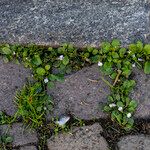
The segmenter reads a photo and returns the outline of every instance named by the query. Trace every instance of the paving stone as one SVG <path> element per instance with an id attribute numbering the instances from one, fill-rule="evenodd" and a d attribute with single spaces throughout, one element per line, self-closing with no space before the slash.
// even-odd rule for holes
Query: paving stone
<path id="1" fill-rule="evenodd" d="M 95 124 L 90 126 L 78 127 L 74 128 L 71 132 L 72 133 L 66 133 L 58 134 L 57 136 L 51 137 L 51 138 L 47 140 L 47 145 L 49 150 L 109 150 L 108 145 L 106 141 L 100 134 L 102 131 L 102 127 L 98 124 L 97 123 Z"/>
<path id="2" fill-rule="evenodd" d="M 18 150 L 37 150 L 36 146 L 23 146 L 25 147 L 22 147 Z"/>
<path id="3" fill-rule="evenodd" d="M 136 68 L 135 70 L 134 68 L 134 75 L 133 77 L 136 82 L 136 86 L 131 95 L 132 95 L 131 97 L 136 100 L 138 101 L 138 107 L 136 111 L 134 116 L 136 117 L 134 118 L 143 118 L 148 119 L 150 116 L 150 91 L 149 93 L 150 89 L 150 75 L 146 75 L 143 70 L 140 70 Z"/>
<path id="4" fill-rule="evenodd" d="M 120 140 L 117 145 L 119 149 L 120 150 L 150 150 L 150 136 L 142 135 L 130 135 L 126 136 L 120 139 Z"/>
<path id="5" fill-rule="evenodd" d="M 150 32 L 150 1 L 148 0 L 147 0 L 146 5 L 146 9 L 148 13 L 149 18 L 148 21 L 149 19 L 148 23 L 149 30 Z M 146 42 L 149 43 L 150 41 L 150 35 L 149 31 L 146 35 Z"/>
<path id="6" fill-rule="evenodd" d="M 102 110 L 102 105 L 107 102 L 107 96 L 110 92 L 108 85 L 106 85 L 100 78 L 101 76 L 99 69 L 97 65 L 94 65 L 90 67 L 86 67 L 79 71 L 71 75 L 70 75 L 65 78 L 65 82 L 61 83 L 56 83 L 56 88 L 52 89 L 53 90 L 48 90 L 48 93 L 54 97 L 54 101 L 55 105 L 54 110 L 54 116 L 59 116 L 68 112 L 82 119 L 89 120 L 97 118 L 105 118 L 108 116 Z M 99 81 L 97 82 L 93 82 L 90 80 L 97 80 L 100 79 Z M 49 114 L 48 119 L 50 116 Z"/>
<path id="7" fill-rule="evenodd" d="M 13 127 L 11 127 L 7 125 L 1 125 L 0 128 L 1 134 L 2 134 L 6 133 L 13 137 L 13 147 L 21 146 L 29 144 L 35 144 L 39 141 L 38 140 L 36 131 L 29 129 L 25 129 L 25 126 L 24 128 L 22 123 L 16 123 L 11 126 Z"/>
<path id="8" fill-rule="evenodd" d="M 124 43 L 128 43 L 132 42 L 136 39 L 144 40 L 144 35 L 149 33 L 148 25 L 148 16 L 147 7 L 149 1 L 141 0 L 101 0 L 103 1 L 95 0 L 86 0 L 82 1 L 76 0 L 61 0 L 56 1 L 52 0 L 25 0 L 27 1 L 19 0 L 1 0 L 0 3 L 0 36 L 0 42 L 8 42 L 15 43 L 13 42 L 25 43 L 48 44 L 54 45 L 64 42 L 71 42 L 77 45 L 82 46 L 86 44 L 94 44 L 99 45 L 99 42 L 103 40 L 109 40 L 112 38 L 117 38 L 121 39 Z"/>
<path id="9" fill-rule="evenodd" d="M 30 72 L 27 68 L 26 70 L 22 65 L 17 65 L 13 63 L 7 63 L 7 64 L 2 61 L 2 59 L 0 59 L 0 98 L 1 96 L 0 103 L 0 111 L 4 111 L 9 115 L 13 115 L 15 113 L 16 109 L 16 108 L 13 101 L 14 99 L 15 94 L 17 90 L 18 90 L 24 85 L 27 78 L 28 77 L 30 76 Z"/>

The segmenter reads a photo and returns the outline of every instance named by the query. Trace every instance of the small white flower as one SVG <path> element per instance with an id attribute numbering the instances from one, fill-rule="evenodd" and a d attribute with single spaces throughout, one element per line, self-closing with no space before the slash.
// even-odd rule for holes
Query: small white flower
<path id="1" fill-rule="evenodd" d="M 119 107 L 118 110 L 121 111 L 123 110 L 123 107 Z"/>
<path id="2" fill-rule="evenodd" d="M 60 126 L 62 126 L 66 124 L 70 119 L 70 117 L 68 116 L 65 116 L 61 117 L 58 121 L 54 122 Z"/>
<path id="3" fill-rule="evenodd" d="M 138 57 L 138 61 L 143 61 L 143 59 L 139 58 Z"/>
<path id="4" fill-rule="evenodd" d="M 17 53 L 13 52 L 13 56 L 14 55 Z"/>
<path id="5" fill-rule="evenodd" d="M 116 107 L 116 104 L 113 103 L 108 105 L 110 106 L 108 107 L 113 108 L 111 107 Z"/>
<path id="6" fill-rule="evenodd" d="M 46 106 L 45 108 L 44 106 L 44 110 L 47 110 Z"/>
<path id="7" fill-rule="evenodd" d="M 61 60 L 65 59 L 64 58 L 63 54 L 62 56 L 61 54 L 58 59 Z"/>
<path id="8" fill-rule="evenodd" d="M 132 51 L 128 51 L 129 55 L 131 52 Z"/>
<path id="9" fill-rule="evenodd" d="M 131 56 L 134 58 L 135 56 L 135 54 Z"/>
<path id="10" fill-rule="evenodd" d="M 131 67 L 135 67 L 135 63 L 131 65 L 133 66 Z"/>
<path id="11" fill-rule="evenodd" d="M 49 79 L 48 81 L 48 78 L 45 78 L 44 81 L 44 83 L 48 83 Z"/>
<path id="12" fill-rule="evenodd" d="M 98 64 L 98 66 L 102 66 L 103 64 L 103 63 L 99 61 Z"/>
<path id="13" fill-rule="evenodd" d="M 109 107 L 112 108 L 112 104 L 109 104 Z"/>
<path id="14" fill-rule="evenodd" d="M 127 118 L 130 118 L 131 117 L 131 113 L 128 113 L 127 116 Z"/>

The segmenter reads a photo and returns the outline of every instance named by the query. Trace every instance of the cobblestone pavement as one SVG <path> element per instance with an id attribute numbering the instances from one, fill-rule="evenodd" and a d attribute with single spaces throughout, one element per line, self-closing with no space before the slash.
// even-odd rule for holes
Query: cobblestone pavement
<path id="1" fill-rule="evenodd" d="M 54 109 L 54 113 L 48 115 L 47 118 L 48 119 L 52 118 L 49 116 L 57 117 L 68 112 L 68 111 L 75 116 L 82 119 L 87 120 L 99 119 L 99 121 L 95 124 L 82 127 L 76 127 L 71 130 L 70 133 L 64 134 L 60 133 L 58 136 L 54 136 L 50 137 L 47 141 L 47 148 L 50 150 L 69 150 L 73 149 L 78 150 L 86 149 L 90 150 L 92 149 L 99 150 L 109 150 L 109 144 L 103 136 L 103 130 L 101 124 L 101 119 L 107 119 L 108 116 L 103 113 L 101 109 L 101 105 L 106 102 L 106 95 L 109 94 L 109 90 L 107 86 L 100 80 L 97 82 L 91 82 L 91 80 L 97 80 L 100 75 L 96 65 L 92 65 L 94 66 L 84 68 L 81 70 L 71 75 L 67 76 L 64 83 L 57 83 L 55 89 L 51 91 L 48 91 L 48 93 L 53 95 L 55 105 Z M 13 108 L 13 95 L 14 91 L 9 89 L 15 89 L 16 85 L 18 85 L 18 89 L 20 88 L 20 84 L 25 84 L 25 78 L 30 75 L 30 71 L 22 67 L 18 69 L 18 65 L 11 63 L 5 64 L 1 61 L 0 66 L 1 70 L 0 71 L 1 81 L 0 88 L 5 92 L 1 92 L 1 98 L 5 97 L 5 94 L 9 95 L 5 98 L 5 102 L 1 100 L 1 110 L 2 110 L 9 114 L 9 110 L 5 109 L 9 102 Z M 21 123 L 15 123 L 11 126 L 7 125 L 0 125 L 0 134 L 7 133 L 13 137 L 13 141 L 12 146 L 17 149 L 24 150 L 29 149 L 33 150 L 38 149 L 39 137 L 36 131 L 27 128 Z M 135 118 L 149 118 L 150 109 L 143 109 L 149 107 L 150 104 L 149 99 L 149 92 L 145 92 L 148 91 L 150 87 L 150 75 L 145 75 L 142 71 L 134 70 L 134 78 L 137 79 L 137 86 L 132 93 L 133 98 L 139 97 L 139 105 L 136 113 L 135 114 Z M 125 150 L 128 143 L 128 150 L 135 149 L 139 147 L 144 147 L 144 150 L 149 150 L 150 139 L 148 135 L 131 135 L 120 137 L 120 138 L 116 146 L 121 150 Z M 20 81 L 19 86 L 16 81 L 14 83 L 13 80 L 17 80 L 18 76 Z M 7 69 L 10 69 L 9 73 L 6 72 Z M 9 83 L 13 77 L 12 84 Z M 2 89 L 7 86 L 9 86 L 9 88 Z M 5 71 L 5 78 L 3 78 Z M 3 67 L 6 65 L 8 67 Z M 140 98 L 140 94 L 142 97 Z"/>
<path id="2" fill-rule="evenodd" d="M 78 46 L 83 46 L 89 44 L 97 46 L 102 40 L 110 40 L 112 37 L 120 39 L 125 44 L 135 41 L 137 39 L 150 43 L 150 0 L 104 0 L 100 1 L 96 0 L 75 1 L 59 0 L 56 1 L 52 0 L 0 0 L 0 43 L 6 42 L 11 43 L 29 43 L 53 45 L 57 45 L 63 42 L 71 42 Z M 73 74 L 66 77 L 64 83 L 57 83 L 56 88 L 48 93 L 53 95 L 55 107 L 53 113 L 48 115 L 46 119 L 50 120 L 51 116 L 56 117 L 69 112 L 79 118 L 87 120 L 91 120 L 96 119 L 95 123 L 81 127 L 75 127 L 67 134 L 58 133 L 58 136 L 52 136 L 46 140 L 45 149 L 50 150 L 109 150 L 110 148 L 109 142 L 104 135 L 104 129 L 100 123 L 109 116 L 103 113 L 101 107 L 106 101 L 106 97 L 109 92 L 108 87 L 100 80 L 97 82 L 91 82 L 91 80 L 97 80 L 100 74 L 95 65 L 92 66 L 85 68 Z M 15 114 L 16 108 L 13 101 L 16 90 L 19 90 L 26 82 L 26 80 L 31 74 L 30 70 L 26 69 L 22 66 L 11 63 L 5 64 L 0 58 L 0 111 L 4 111 L 10 116 Z M 25 127 L 20 121 L 19 123 L 15 123 L 11 126 L 7 125 L 0 125 L 0 135 L 5 133 L 13 136 L 13 142 L 12 144 L 13 150 L 38 150 L 39 148 L 40 139 L 39 134 L 35 131 Z M 138 100 L 139 105 L 134 116 L 135 118 L 146 119 L 150 119 L 150 76 L 145 74 L 139 70 L 134 70 L 134 77 L 137 83 L 136 89 L 132 92 L 131 97 Z M 150 150 L 150 133 L 139 133 L 132 135 L 124 135 L 118 138 L 115 146 L 116 150 Z"/>

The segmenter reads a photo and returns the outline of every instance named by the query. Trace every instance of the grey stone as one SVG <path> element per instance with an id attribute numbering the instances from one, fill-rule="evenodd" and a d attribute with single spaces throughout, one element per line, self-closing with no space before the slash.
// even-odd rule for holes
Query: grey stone
<path id="1" fill-rule="evenodd" d="M 16 42 L 23 43 L 31 43 L 52 45 L 56 45 L 63 42 L 71 42 L 77 45 L 81 46 L 89 44 L 99 45 L 99 42 L 105 40 L 109 40 L 113 38 L 117 38 L 121 39 L 123 43 L 128 43 L 132 42 L 136 39 L 145 40 L 145 34 L 149 33 L 148 14 L 147 8 L 148 4 L 148 1 L 142 0 L 91 0 L 86 0 L 82 1 L 76 0 L 28 0 L 25 1 L 21 0 L 1 0 L 0 3 L 0 36 L 0 43 L 4 42 L 8 42 L 12 43 Z"/>
<path id="2" fill-rule="evenodd" d="M 13 144 L 12 142 L 13 147 L 21 146 L 29 144 L 36 144 L 38 141 L 37 134 L 35 130 L 27 129 L 23 125 L 22 123 L 16 123 L 11 126 L 13 127 L 6 125 L 1 125 L 0 128 L 1 134 L 5 134 L 6 133 L 11 136 L 13 137 Z"/>
<path id="3" fill-rule="evenodd" d="M 77 127 L 72 130 L 71 133 L 66 133 L 58 134 L 57 136 L 53 136 L 53 137 L 47 140 L 47 145 L 49 150 L 109 150 L 108 145 L 106 141 L 100 134 L 102 132 L 102 128 L 99 124 L 95 124 L 91 126 Z"/>
<path id="4" fill-rule="evenodd" d="M 133 91 L 131 95 L 132 98 L 136 100 L 137 100 L 138 104 L 138 107 L 135 113 L 134 117 L 137 118 L 145 118 L 145 119 L 150 117 L 150 75 L 146 75 L 143 70 L 140 70 L 136 68 L 135 70 L 134 68 L 133 74 L 134 74 L 133 78 L 136 82 L 136 86 Z"/>
<path id="5" fill-rule="evenodd" d="M 29 77 L 30 73 L 29 69 L 25 69 L 22 65 L 17 65 L 13 63 L 7 63 L 7 64 L 2 61 L 2 59 L 0 59 L 0 95 L 1 99 L 0 100 L 0 111 L 4 111 L 9 115 L 13 115 L 15 113 L 16 109 L 15 105 L 13 101 L 14 101 L 15 92 L 21 88 L 25 83 L 26 78 Z"/>
<path id="6" fill-rule="evenodd" d="M 22 147 L 18 150 L 37 150 L 36 146 L 23 146 L 25 147 Z"/>
<path id="7" fill-rule="evenodd" d="M 117 144 L 117 145 L 119 149 L 120 150 L 150 150 L 150 136 L 142 135 L 129 135 L 127 136 L 126 136 L 120 139 L 120 140 Z"/>
<path id="8" fill-rule="evenodd" d="M 97 65 L 94 65 L 90 67 L 86 67 L 79 71 L 71 75 L 67 76 L 66 77 L 64 82 L 62 83 L 56 83 L 56 87 L 52 90 L 48 90 L 49 95 L 53 95 L 55 105 L 54 110 L 54 116 L 59 116 L 62 114 L 68 113 L 69 112 L 79 118 L 89 120 L 97 118 L 106 118 L 107 114 L 102 111 L 102 105 L 107 102 L 107 96 L 110 92 L 108 85 L 107 85 L 100 79 L 101 75 L 101 74 Z M 97 80 L 98 80 L 98 82 L 94 82 Z M 92 82 L 92 80 L 96 80 L 94 81 Z M 50 116 L 49 114 L 48 119 Z"/>

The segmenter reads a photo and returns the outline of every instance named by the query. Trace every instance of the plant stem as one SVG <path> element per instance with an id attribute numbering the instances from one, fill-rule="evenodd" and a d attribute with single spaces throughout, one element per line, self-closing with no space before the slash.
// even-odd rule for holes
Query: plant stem
<path id="1" fill-rule="evenodd" d="M 103 76 L 99 78 L 103 79 L 101 80 L 104 81 L 110 88 L 114 88 L 113 87 L 109 82 L 110 81 L 105 80 Z"/>
<path id="2" fill-rule="evenodd" d="M 120 76 L 122 71 L 121 70 L 117 70 L 118 73 L 113 84 L 114 87 L 118 81 L 119 77 Z"/>

